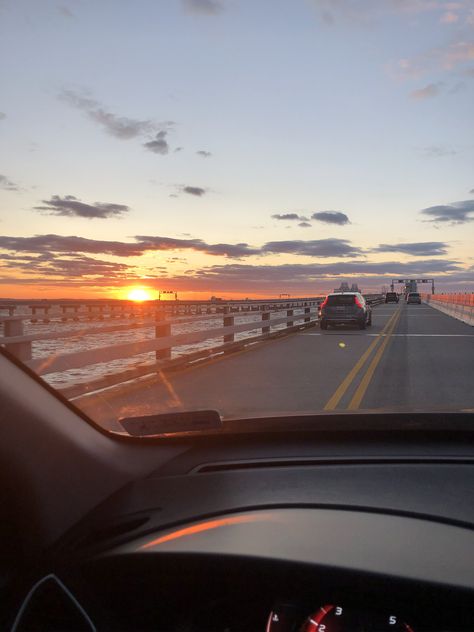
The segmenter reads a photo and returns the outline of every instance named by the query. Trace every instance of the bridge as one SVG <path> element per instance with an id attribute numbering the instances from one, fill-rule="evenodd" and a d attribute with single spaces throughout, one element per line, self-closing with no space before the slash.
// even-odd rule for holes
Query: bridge
<path id="1" fill-rule="evenodd" d="M 321 296 L 294 300 L 173 303 L 121 306 L 102 303 L 95 311 L 84 305 L 70 304 L 67 309 L 53 306 L 41 313 L 38 307 L 25 315 L 7 305 L 0 305 L 8 313 L 0 316 L 5 328 L 0 343 L 21 357 L 35 371 L 46 377 L 80 371 L 84 367 L 152 354 L 147 363 L 64 386 L 61 391 L 106 428 L 121 430 L 117 418 L 163 412 L 215 408 L 226 418 L 233 418 L 275 414 L 369 410 L 474 410 L 474 294 L 426 295 L 421 305 L 385 304 L 381 296 L 373 295 L 366 297 L 373 305 L 373 327 L 361 331 L 343 327 L 321 331 L 318 325 L 318 306 Z M 35 345 L 55 343 L 65 344 L 69 340 L 83 342 L 77 350 L 69 352 L 60 347 L 52 354 L 35 358 Z M 90 349 L 88 340 L 94 337 L 114 336 L 115 343 Z M 134 332 L 138 335 L 137 341 L 128 340 Z"/>

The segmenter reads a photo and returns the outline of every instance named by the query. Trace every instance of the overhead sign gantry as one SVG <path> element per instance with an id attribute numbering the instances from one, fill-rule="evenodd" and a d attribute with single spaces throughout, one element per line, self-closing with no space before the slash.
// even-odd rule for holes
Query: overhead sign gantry
<path id="1" fill-rule="evenodd" d="M 408 291 L 416 291 L 416 284 L 420 283 L 424 284 L 431 283 L 431 291 L 433 295 L 435 292 L 434 278 L 422 278 L 420 279 L 392 279 L 391 286 L 391 291 L 394 291 L 395 284 L 404 284 L 405 288 L 409 288 Z"/>

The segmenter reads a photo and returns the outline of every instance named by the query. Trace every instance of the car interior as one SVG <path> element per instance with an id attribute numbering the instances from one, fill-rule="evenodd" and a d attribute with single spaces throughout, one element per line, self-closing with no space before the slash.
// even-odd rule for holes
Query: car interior
<path id="1" fill-rule="evenodd" d="M 349 414 L 306 415 L 221 422 L 215 412 L 201 412 L 201 421 L 212 420 L 204 430 L 186 430 L 136 436 L 128 432 L 111 433 L 101 429 L 3 350 L 0 356 L 0 389 L 2 436 L 0 451 L 2 513 L 0 629 L 19 631 L 36 630 L 284 631 L 335 630 L 472 630 L 474 626 L 474 456 L 471 413 L 360 413 L 355 427 Z"/>

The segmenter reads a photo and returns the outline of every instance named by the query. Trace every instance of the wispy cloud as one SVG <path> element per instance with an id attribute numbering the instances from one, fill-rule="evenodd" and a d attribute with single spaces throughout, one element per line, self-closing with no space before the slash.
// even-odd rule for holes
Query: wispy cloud
<path id="1" fill-rule="evenodd" d="M 24 253 L 37 253 L 41 254 L 54 253 L 66 253 L 75 252 L 91 254 L 104 254 L 125 257 L 139 256 L 146 251 L 143 244 L 101 240 L 97 240 L 75 236 L 65 236 L 53 234 L 46 234 L 29 237 L 0 236 L 0 248 L 8 251 Z"/>
<path id="2" fill-rule="evenodd" d="M 300 215 L 296 213 L 285 213 L 281 214 L 273 214 L 271 217 L 274 219 L 282 221 L 307 221 L 308 218 L 302 215 Z"/>
<path id="3" fill-rule="evenodd" d="M 163 130 L 156 134 L 156 137 L 152 140 L 143 144 L 146 149 L 154 153 L 158 154 L 165 155 L 169 153 L 169 145 L 166 139 L 167 131 Z"/>
<path id="4" fill-rule="evenodd" d="M 462 67 L 474 60 L 474 39 L 461 39 L 452 43 L 431 49 L 411 58 L 407 58 L 399 60 L 398 65 L 398 71 L 402 76 L 410 78 L 419 78 L 429 73 L 437 72 L 448 73 L 459 70 L 465 75 L 466 69 Z"/>
<path id="5" fill-rule="evenodd" d="M 10 180 L 7 176 L 0 174 L 0 189 L 6 190 L 9 191 L 20 191 L 21 189 L 18 184 L 17 184 Z"/>
<path id="6" fill-rule="evenodd" d="M 376 262 L 356 261 L 329 263 L 292 264 L 274 265 L 252 265 L 237 263 L 210 266 L 173 279 L 178 289 L 182 280 L 183 288 L 227 290 L 247 292 L 249 287 L 269 292 L 276 287 L 299 289 L 320 287 L 325 279 L 329 283 L 328 287 L 334 287 L 333 282 L 338 283 L 348 277 L 352 278 L 356 277 L 362 287 L 366 284 L 381 284 L 387 281 L 387 277 L 435 274 L 447 275 L 447 280 L 463 277 L 464 271 L 457 261 L 434 259 L 408 261 L 403 263 L 397 261 L 388 261 Z"/>
<path id="7" fill-rule="evenodd" d="M 200 239 L 181 239 L 156 236 L 146 236 L 140 235 L 135 237 L 144 248 L 144 249 L 151 250 L 165 251 L 170 250 L 193 250 L 216 256 L 224 256 L 234 258 L 261 254 L 260 249 L 251 247 L 245 243 L 229 244 L 225 243 L 209 244 Z"/>
<path id="8" fill-rule="evenodd" d="M 312 226 L 310 222 L 304 221 L 298 223 L 298 226 L 303 228 L 307 228 Z"/>
<path id="9" fill-rule="evenodd" d="M 474 221 L 474 200 L 467 200 L 465 201 L 454 202 L 448 205 L 440 205 L 426 208 L 420 211 L 421 214 L 429 218 L 424 221 L 435 223 L 453 224 L 464 224 Z"/>
<path id="10" fill-rule="evenodd" d="M 4 120 L 6 118 L 6 114 L 4 112 L 0 112 L 0 120 Z"/>
<path id="11" fill-rule="evenodd" d="M 0 236 L 0 249 L 13 252 L 45 254 L 52 253 L 63 253 L 76 252 L 86 254 L 104 254 L 122 257 L 132 257 L 139 256 L 147 252 L 178 250 L 193 250 L 216 256 L 239 257 L 273 254 L 291 254 L 305 256 L 325 258 L 344 258 L 363 254 L 363 250 L 353 245 L 347 240 L 331 238 L 319 240 L 295 240 L 266 242 L 262 247 L 253 247 L 246 243 L 229 244 L 225 243 L 217 243 L 211 244 L 201 239 L 195 238 L 185 239 L 160 236 L 138 235 L 134 237 L 135 242 L 123 242 L 91 239 L 74 236 L 63 236 L 54 234 L 25 237 Z"/>
<path id="12" fill-rule="evenodd" d="M 320 212 L 316 212 L 311 215 L 311 219 L 325 223 L 336 225 L 343 225 L 350 224 L 349 218 L 345 213 L 338 211 L 322 211 Z"/>
<path id="13" fill-rule="evenodd" d="M 447 244 L 444 242 L 416 242 L 412 243 L 386 244 L 381 244 L 372 250 L 375 252 L 399 252 L 415 256 L 438 256 L 447 254 Z"/>
<path id="14" fill-rule="evenodd" d="M 5 271 L 9 269 L 17 273 L 22 272 L 39 274 L 43 279 L 53 276 L 59 276 L 68 280 L 90 276 L 127 278 L 132 267 L 125 263 L 107 261 L 75 253 L 69 253 L 61 257 L 51 254 L 30 256 L 21 254 L 17 255 L 0 254 L 1 269 Z"/>
<path id="15" fill-rule="evenodd" d="M 432 145 L 424 147 L 418 148 L 425 156 L 430 157 L 442 157 L 453 156 L 459 154 L 459 150 L 449 146 L 445 145 Z"/>
<path id="16" fill-rule="evenodd" d="M 333 238 L 314 240 L 302 241 L 304 240 L 275 241 L 266 243 L 262 248 L 262 252 L 300 255 L 313 257 L 330 258 L 351 257 L 363 254 L 361 249 L 352 245 L 348 240 Z"/>
<path id="17" fill-rule="evenodd" d="M 204 15 L 211 16 L 217 15 L 222 12 L 223 8 L 223 3 L 219 0 L 182 0 L 185 8 L 188 12 Z"/>
<path id="18" fill-rule="evenodd" d="M 198 150 L 200 151 L 196 151 L 196 154 L 204 158 L 207 158 L 212 156 L 212 153 L 208 151 L 202 150 Z"/>
<path id="19" fill-rule="evenodd" d="M 155 126 L 151 120 L 140 120 L 119 116 L 109 111 L 96 100 L 72 90 L 63 90 L 59 97 L 62 101 L 83 112 L 92 120 L 103 128 L 106 132 L 115 137 L 124 140 L 131 139 L 154 131 Z"/>
<path id="20" fill-rule="evenodd" d="M 43 205 L 34 207 L 34 209 L 52 215 L 70 217 L 79 217 L 91 219 L 96 218 L 103 218 L 118 217 L 130 211 L 129 206 L 113 203 L 104 203 L 96 202 L 93 204 L 88 204 L 80 201 L 75 196 L 69 195 L 62 197 L 54 194 L 49 200 L 43 200 Z"/>
<path id="21" fill-rule="evenodd" d="M 459 20 L 459 16 L 458 14 L 453 12 L 454 11 L 446 11 L 446 12 L 442 14 L 440 18 L 440 22 L 444 24 L 454 24 L 458 22 Z"/>
<path id="22" fill-rule="evenodd" d="M 423 100 L 437 96 L 440 94 L 440 88 L 442 84 L 440 83 L 431 83 L 419 89 L 415 90 L 410 93 L 410 97 L 416 100 Z"/>

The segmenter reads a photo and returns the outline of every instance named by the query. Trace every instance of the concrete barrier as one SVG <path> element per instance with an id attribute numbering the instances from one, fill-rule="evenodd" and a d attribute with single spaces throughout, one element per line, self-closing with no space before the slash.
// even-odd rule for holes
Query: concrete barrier
<path id="1" fill-rule="evenodd" d="M 471 326 L 474 326 L 474 294 L 449 294 L 431 295 L 423 295 L 423 301 L 438 310 Z"/>

